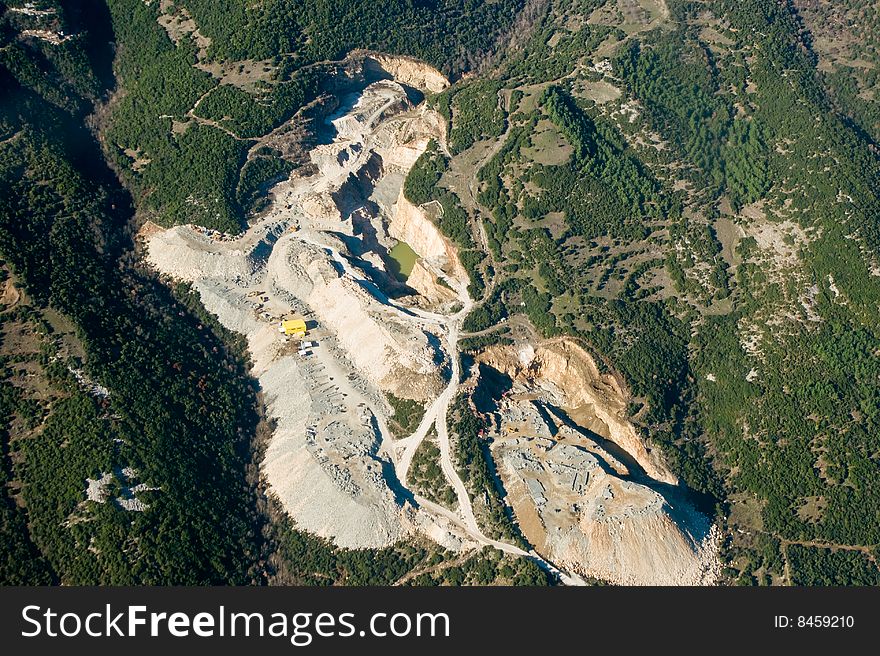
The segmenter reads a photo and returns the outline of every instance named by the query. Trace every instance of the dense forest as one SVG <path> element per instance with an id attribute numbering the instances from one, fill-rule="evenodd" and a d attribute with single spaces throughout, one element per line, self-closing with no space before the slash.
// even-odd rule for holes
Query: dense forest
<path id="1" fill-rule="evenodd" d="M 263 578 L 258 567 L 263 540 L 254 482 L 248 475 L 257 416 L 254 391 L 240 353 L 221 339 L 216 330 L 194 311 L 197 300 L 173 291 L 133 265 L 127 223 L 130 201 L 105 165 L 97 144 L 84 126 L 84 116 L 107 81 L 95 75 L 82 79 L 90 57 L 106 59 L 106 51 L 83 48 L 70 52 L 36 47 L 28 56 L 58 81 L 54 96 L 3 67 L 2 147 L 0 247 L 18 283 L 32 299 L 4 312 L 4 337 L 23 331 L 42 341 L 31 363 L 8 366 L 3 398 L 14 405 L 15 440 L 5 442 L 6 477 L 15 481 L 26 507 L 30 539 L 43 555 L 50 575 L 65 583 L 249 583 Z M 107 501 L 86 501 L 86 479 L 99 479 L 108 474 Z M 80 370 L 113 392 L 95 395 L 84 392 L 70 373 Z M 74 325 L 70 338 L 82 355 L 73 359 L 53 335 L 65 321 Z M 45 381 L 39 395 L 21 383 L 24 364 Z M 98 18 L 87 26 L 95 43 L 107 36 Z M 115 499 L 136 499 L 145 506 L 144 512 L 129 512 Z M 37 413 L 21 418 L 21 409 Z M 55 317 L 43 325 L 41 317 Z"/>

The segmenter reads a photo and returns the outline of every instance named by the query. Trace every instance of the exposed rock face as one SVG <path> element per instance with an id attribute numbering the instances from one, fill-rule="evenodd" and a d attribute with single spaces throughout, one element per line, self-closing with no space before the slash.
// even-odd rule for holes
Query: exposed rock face
<path id="1" fill-rule="evenodd" d="M 455 248 L 448 239 L 444 237 L 422 209 L 412 204 L 405 196 L 401 188 L 388 229 L 390 234 L 394 238 L 407 243 L 431 267 L 448 273 L 453 277 L 467 285 L 468 276 L 459 262 Z"/>
<path id="2" fill-rule="evenodd" d="M 574 413 L 586 409 L 599 421 L 590 429 L 620 446 L 633 457 L 651 478 L 664 483 L 677 484 L 677 478 L 667 467 L 659 453 L 649 450 L 626 417 L 626 397 L 613 376 L 600 374 L 591 356 L 569 339 L 560 339 L 543 343 L 533 350 L 525 349 L 514 355 L 512 347 L 496 347 L 487 349 L 482 359 L 491 366 L 515 379 L 528 379 L 547 392 L 555 400 L 555 404 Z"/>
<path id="3" fill-rule="evenodd" d="M 433 139 L 444 141 L 444 122 L 438 114 L 422 107 L 413 111 L 401 84 L 384 80 L 372 84 L 354 100 L 345 98 L 341 108 L 329 120 L 336 132 L 332 143 L 319 145 L 309 153 L 310 160 L 319 173 L 319 181 L 303 195 L 300 184 L 294 178 L 289 192 L 280 185 L 274 192 L 287 203 L 300 205 L 303 214 L 302 227 L 342 234 L 361 240 L 360 249 L 391 249 L 397 241 L 406 242 L 421 258 L 406 284 L 420 294 L 420 298 L 412 299 L 414 304 L 433 308 L 447 306 L 455 300 L 455 294 L 436 282 L 439 277 L 450 276 L 466 285 L 469 279 L 458 261 L 456 249 L 439 231 L 423 210 L 410 203 L 402 193 L 406 175 Z M 360 257 L 386 273 L 385 266 L 375 252 L 359 252 Z M 362 234 L 367 223 L 370 242 Z M 350 245 L 340 243 L 340 251 L 345 252 Z"/>
<path id="4" fill-rule="evenodd" d="M 342 221 L 341 213 L 332 196 L 329 192 L 321 192 L 302 200 L 301 209 L 303 213 L 313 227 L 318 230 L 330 230 L 338 228 Z"/>
<path id="5" fill-rule="evenodd" d="M 607 475 L 600 470 L 592 474 L 583 495 L 585 502 L 576 528 L 559 537 L 553 553 L 580 571 L 616 583 L 634 585 L 697 585 L 711 583 L 717 575 L 717 562 L 714 555 L 715 541 L 705 518 L 682 506 L 682 510 L 672 508 L 664 497 L 648 487 Z M 677 517 L 683 511 L 688 515 Z"/>
<path id="6" fill-rule="evenodd" d="M 407 280 L 407 285 L 418 292 L 420 296 L 427 300 L 429 305 L 440 306 L 451 304 L 457 301 L 457 295 L 452 289 L 438 283 L 436 276 L 429 271 L 422 262 L 417 261 L 414 265 L 412 270 Z"/>
<path id="7" fill-rule="evenodd" d="M 282 292 L 304 300 L 315 313 L 320 323 L 333 329 L 348 358 L 361 374 L 380 388 L 403 398 L 422 400 L 434 397 L 443 385 L 434 358 L 435 353 L 425 333 L 391 313 L 351 277 L 342 275 L 322 255 L 319 249 L 306 246 L 292 239 L 286 239 L 276 246 L 269 261 L 269 284 Z"/>
<path id="8" fill-rule="evenodd" d="M 492 422 L 491 448 L 520 527 L 537 552 L 570 571 L 625 585 L 695 585 L 712 583 L 718 576 L 717 535 L 708 518 L 697 511 L 682 490 L 674 487 L 676 479 L 658 454 L 651 453 L 625 417 L 625 395 L 613 377 L 601 374 L 588 354 L 570 340 L 557 338 L 537 345 L 490 347 L 479 356 L 479 361 L 509 376 L 511 386 L 498 403 Z"/>
<path id="9" fill-rule="evenodd" d="M 712 582 L 717 574 L 714 537 L 707 518 L 696 512 L 684 501 L 672 504 L 658 492 L 643 484 L 620 478 L 587 441 L 563 430 L 555 439 L 518 436 L 498 439 L 493 448 L 506 488 L 523 532 L 539 553 L 571 571 L 623 585 L 697 585 Z"/>
<path id="10" fill-rule="evenodd" d="M 390 75 L 396 80 L 409 86 L 435 93 L 442 91 L 449 86 L 449 82 L 445 76 L 436 69 L 423 62 L 403 56 L 395 56 L 373 53 L 365 56 L 364 67 L 367 69 L 375 67 Z"/>
<path id="11" fill-rule="evenodd" d="M 254 373 L 258 378 L 267 402 L 267 412 L 276 425 L 261 466 L 273 492 L 301 528 L 330 539 L 341 546 L 353 548 L 387 546 L 401 538 L 407 530 L 403 510 L 381 474 L 383 462 L 372 413 L 367 410 L 357 413 L 354 406 L 365 391 L 350 389 L 351 407 L 334 408 L 325 396 L 316 394 L 309 364 L 282 348 L 275 327 L 257 319 L 244 289 L 231 289 L 219 281 L 200 279 L 193 284 L 207 310 L 215 314 L 224 326 L 246 335 L 254 363 Z M 325 366 L 332 367 L 334 362 L 327 360 Z"/>
<path id="12" fill-rule="evenodd" d="M 231 278 L 235 280 L 248 280 L 253 276 L 254 268 L 248 260 L 248 253 L 239 249 L 234 249 L 232 258 L 228 251 L 212 248 L 210 242 L 188 227 L 179 226 L 168 230 L 154 233 L 148 239 L 148 256 L 159 271 L 189 281 L 201 278 Z"/>

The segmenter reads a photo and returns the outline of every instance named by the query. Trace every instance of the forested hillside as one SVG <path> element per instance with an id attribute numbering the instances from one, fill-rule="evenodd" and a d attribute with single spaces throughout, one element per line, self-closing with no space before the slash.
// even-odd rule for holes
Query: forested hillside
<path id="1" fill-rule="evenodd" d="M 496 83 L 511 129 L 479 173 L 479 195 L 467 210 L 485 225 L 495 278 L 493 294 L 469 318 L 470 330 L 486 329 L 504 317 L 525 311 L 540 333 L 576 335 L 625 378 L 633 393 L 632 416 L 667 455 L 689 486 L 704 493 L 726 522 L 728 581 L 743 583 L 876 583 L 880 519 L 878 391 L 878 247 L 880 170 L 875 138 L 876 43 L 865 26 L 844 37 L 843 26 L 875 20 L 876 12 L 857 3 L 710 2 L 585 2 L 555 1 L 521 55 L 511 54 Z M 460 120 L 470 133 L 494 134 L 495 118 L 475 107 L 466 118 L 450 117 L 453 136 Z M 446 105 L 477 85 L 463 83 L 444 93 Z M 426 158 L 411 176 L 428 178 L 431 164 Z M 830 12 L 844 19 L 836 26 L 821 21 Z"/>
<path id="2" fill-rule="evenodd" d="M 5 403 L 12 407 L 5 427 L 4 476 L 31 530 L 20 518 L 4 526 L 23 547 L 34 545 L 45 557 L 45 570 L 27 571 L 28 560 L 4 562 L 4 580 L 37 581 L 49 576 L 65 583 L 246 583 L 260 579 L 261 522 L 253 481 L 247 477 L 256 422 L 255 395 L 239 354 L 223 343 L 209 324 L 194 313 L 195 304 L 184 288 L 173 292 L 132 265 L 127 222 L 131 208 L 83 121 L 108 80 L 91 73 L 109 53 L 96 46 L 108 35 L 98 17 L 76 16 L 80 37 L 62 49 L 21 41 L 7 34 L 7 51 L 18 48 L 41 72 L 35 81 L 8 60 L 3 68 L 2 146 L 0 247 L 14 276 L 5 282 L 27 292 L 3 312 Z M 86 500 L 86 479 L 100 480 L 107 474 L 107 489 L 94 500 Z M 146 507 L 142 512 L 130 512 L 120 500 L 136 499 Z M 55 18 L 68 30 L 74 29 L 67 14 L 59 7 Z M 27 348 L 10 350 L 13 343 L 27 344 Z"/>

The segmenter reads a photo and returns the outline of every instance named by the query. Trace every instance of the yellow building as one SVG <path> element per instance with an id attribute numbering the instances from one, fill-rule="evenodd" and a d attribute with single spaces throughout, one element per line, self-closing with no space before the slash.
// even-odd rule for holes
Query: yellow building
<path id="1" fill-rule="evenodd" d="M 304 337 L 307 331 L 305 321 L 301 319 L 295 319 L 291 320 L 283 320 L 280 325 L 279 330 L 288 336 L 293 336 Z"/>

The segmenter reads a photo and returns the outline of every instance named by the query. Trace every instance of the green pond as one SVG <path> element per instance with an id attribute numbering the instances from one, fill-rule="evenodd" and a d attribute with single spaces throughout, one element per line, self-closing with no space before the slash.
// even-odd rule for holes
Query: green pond
<path id="1" fill-rule="evenodd" d="M 392 261 L 390 263 L 392 271 L 400 280 L 405 281 L 410 275 L 415 264 L 419 257 L 407 243 L 400 241 L 389 251 L 389 255 Z"/>

